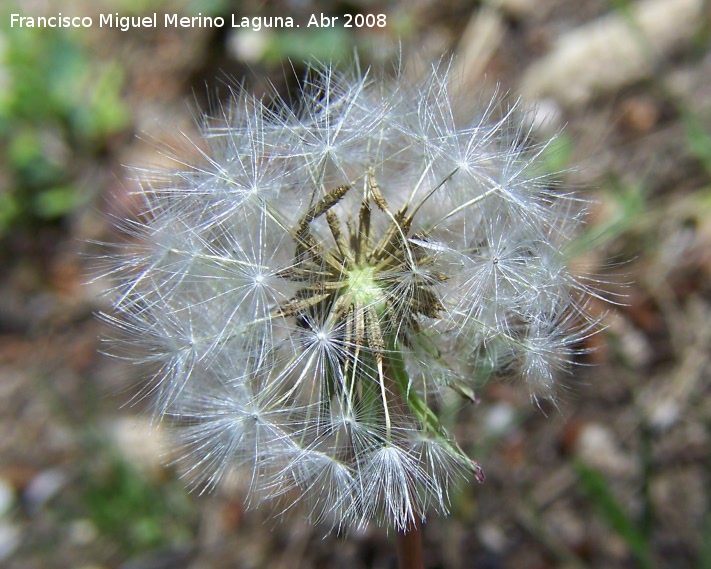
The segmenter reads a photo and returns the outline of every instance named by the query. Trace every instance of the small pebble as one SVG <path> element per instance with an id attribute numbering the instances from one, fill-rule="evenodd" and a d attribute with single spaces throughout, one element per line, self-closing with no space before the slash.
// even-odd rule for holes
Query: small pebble
<path id="1" fill-rule="evenodd" d="M 21 533 L 19 527 L 8 522 L 0 522 L 0 562 L 7 560 L 18 548 L 21 542 Z"/>
<path id="2" fill-rule="evenodd" d="M 39 510 L 61 490 L 67 482 L 67 475 L 61 470 L 57 468 L 44 470 L 31 479 L 24 492 L 23 496 L 28 508 L 31 512 L 35 512 Z"/>

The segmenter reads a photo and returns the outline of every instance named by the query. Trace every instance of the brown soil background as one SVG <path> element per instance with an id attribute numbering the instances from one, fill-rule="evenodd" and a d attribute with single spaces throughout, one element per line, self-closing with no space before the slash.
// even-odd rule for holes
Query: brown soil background
<path id="1" fill-rule="evenodd" d="M 595 245 L 577 261 L 607 282 L 606 290 L 625 294 L 619 305 L 595 304 L 594 309 L 607 312 L 606 331 L 589 341 L 593 351 L 569 378 L 559 408 L 531 406 L 526 390 L 512 384 L 490 385 L 477 408 L 459 410 L 458 439 L 486 469 L 486 483 L 462 487 L 449 518 L 429 517 L 425 530 L 425 554 L 429 569 L 711 568 L 710 461 L 711 399 L 709 361 L 711 350 L 711 7 L 704 1 L 504 0 L 491 2 L 415 0 L 377 3 L 361 0 L 333 4 L 317 0 L 221 3 L 223 14 L 289 15 L 302 20 L 310 13 L 387 13 L 388 28 L 335 35 L 334 53 L 359 46 L 362 61 L 380 65 L 405 52 L 407 70 L 452 53 L 465 85 L 462 96 L 497 86 L 536 105 L 549 123 L 538 132 L 564 127 L 569 174 L 563 179 L 592 198 L 589 232 Z M 181 132 L 195 136 L 194 109 L 226 94 L 231 78 L 243 79 L 249 90 L 259 92 L 271 82 L 284 94 L 295 84 L 290 55 L 298 76 L 302 57 L 288 41 L 272 55 L 254 39 L 228 30 L 90 30 L 79 31 L 82 44 L 96 61 L 117 63 L 125 76 L 121 96 L 131 114 L 128 124 L 97 154 L 70 147 L 80 185 L 90 197 L 58 222 L 17 227 L 4 237 L 0 251 L 0 535 L 0 566 L 10 569 L 311 568 L 395 568 L 393 537 L 374 527 L 344 538 L 293 520 L 271 523 L 260 509 L 245 511 L 239 479 L 209 496 L 186 493 L 175 469 L 165 465 L 166 439 L 160 428 L 150 429 L 143 404 L 125 406 L 140 376 L 135 367 L 99 354 L 106 328 L 92 316 L 105 307 L 100 280 L 87 285 L 94 240 L 112 240 L 111 214 L 127 204 L 132 184 L 123 165 L 164 163 L 155 141 L 181 147 Z M 23 7 L 43 13 L 82 11 L 81 3 L 55 1 Z M 0 189 L 9 183 L 0 160 Z"/>

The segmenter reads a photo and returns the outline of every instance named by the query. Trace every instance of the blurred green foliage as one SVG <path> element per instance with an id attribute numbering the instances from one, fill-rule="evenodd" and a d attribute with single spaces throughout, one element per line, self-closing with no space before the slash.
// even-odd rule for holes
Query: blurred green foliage
<path id="1" fill-rule="evenodd" d="M 268 35 L 268 40 L 262 55 L 262 60 L 269 65 L 277 65 L 282 64 L 284 60 L 291 60 L 299 62 L 309 60 L 336 62 L 346 61 L 354 55 L 354 40 L 346 29 L 339 27 L 334 28 L 319 28 L 310 30 L 305 33 L 298 30 L 294 31 L 287 31 Z"/>
<path id="2" fill-rule="evenodd" d="M 644 527 L 630 516 L 613 494 L 608 481 L 601 473 L 583 462 L 579 462 L 575 465 L 579 476 L 579 484 L 584 493 L 596 508 L 602 520 L 625 542 L 636 562 L 638 567 L 642 569 L 653 569 L 656 565 L 653 560 L 650 550 L 650 537 Z"/>
<path id="3" fill-rule="evenodd" d="M 110 136 L 124 129 L 128 125 L 129 113 L 120 96 L 124 77 L 118 64 L 96 61 L 75 35 L 62 28 L 7 28 L 0 33 L 0 189 L 0 238 L 14 226 L 57 220 L 83 201 L 80 185 L 82 159 L 94 157 L 102 152 Z M 2 9 L 0 15 L 3 19 L 8 15 Z"/>
<path id="4" fill-rule="evenodd" d="M 565 132 L 559 132 L 547 143 L 542 152 L 541 168 L 543 173 L 553 174 L 556 175 L 570 168 L 574 149 L 574 143 L 571 136 Z"/>
<path id="5" fill-rule="evenodd" d="M 700 161 L 707 174 L 711 176 L 711 128 L 706 127 L 699 118 L 690 111 L 684 107 L 681 111 L 681 117 L 685 132 L 687 144 L 692 155 Z"/>
<path id="6" fill-rule="evenodd" d="M 634 244 L 635 249 L 629 257 L 639 254 L 637 250 L 643 242 L 643 236 L 639 234 L 645 231 L 643 224 L 648 218 L 649 209 L 648 198 L 649 189 L 642 181 L 634 184 L 610 177 L 600 189 L 602 198 L 607 205 L 608 213 L 605 219 L 594 224 L 589 225 L 587 230 L 583 233 L 571 244 L 570 253 L 572 257 L 618 241 L 623 235 L 637 235 Z"/>
<path id="7" fill-rule="evenodd" d="M 204 15 L 216 16 L 228 11 L 231 6 L 235 4 L 234 0 L 99 0 L 103 12 L 121 12 L 122 15 L 140 15 L 149 13 L 154 11 L 179 12 L 186 15 L 202 13 Z"/>
<path id="8" fill-rule="evenodd" d="M 85 513 L 104 537 L 119 546 L 123 557 L 144 553 L 158 548 L 175 546 L 188 542 L 193 534 L 194 510 L 191 506 L 180 481 L 172 479 L 168 482 L 151 479 L 123 459 L 111 456 L 101 472 L 92 472 L 85 482 L 83 497 Z"/>

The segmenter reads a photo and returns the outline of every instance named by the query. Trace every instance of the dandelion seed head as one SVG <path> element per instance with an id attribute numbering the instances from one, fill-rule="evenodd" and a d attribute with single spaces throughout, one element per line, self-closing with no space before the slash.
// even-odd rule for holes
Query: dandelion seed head
<path id="1" fill-rule="evenodd" d="M 202 140 L 194 144 L 202 159 L 173 171 L 149 173 L 143 187 L 144 207 L 139 221 L 124 222 L 127 244 L 113 247 L 106 260 L 106 274 L 113 278 L 113 313 L 104 317 L 120 331 L 113 352 L 148 366 L 155 377 L 142 392 L 155 398 L 155 416 L 173 421 L 187 479 L 210 490 L 235 468 L 248 480 L 248 505 L 272 504 L 278 514 L 304 509 L 308 520 L 338 528 L 360 527 L 372 521 L 404 531 L 431 511 L 448 512 L 450 491 L 468 477 L 483 479 L 480 467 L 465 454 L 437 416 L 445 391 L 453 391 L 469 401 L 476 400 L 474 378 L 516 375 L 529 388 L 532 398 L 555 398 L 558 377 L 596 326 L 584 309 L 594 286 L 570 273 L 565 249 L 581 219 L 581 201 L 559 189 L 538 165 L 546 145 L 533 142 L 517 107 L 495 97 L 465 122 L 458 118 L 446 65 L 412 86 L 399 77 L 389 82 L 357 71 L 341 74 L 326 66 L 313 66 L 302 81 L 300 102 L 294 107 L 276 98 L 268 105 L 239 90 L 202 125 Z"/>

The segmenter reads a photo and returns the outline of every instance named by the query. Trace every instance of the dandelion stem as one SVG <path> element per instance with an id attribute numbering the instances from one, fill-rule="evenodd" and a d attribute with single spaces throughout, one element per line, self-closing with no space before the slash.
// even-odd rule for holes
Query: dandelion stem
<path id="1" fill-rule="evenodd" d="M 399 569 L 424 569 L 424 564 L 422 540 L 422 524 L 420 518 L 416 517 L 413 523 L 407 530 L 398 531 L 397 536 L 397 543 L 398 565 Z"/>

